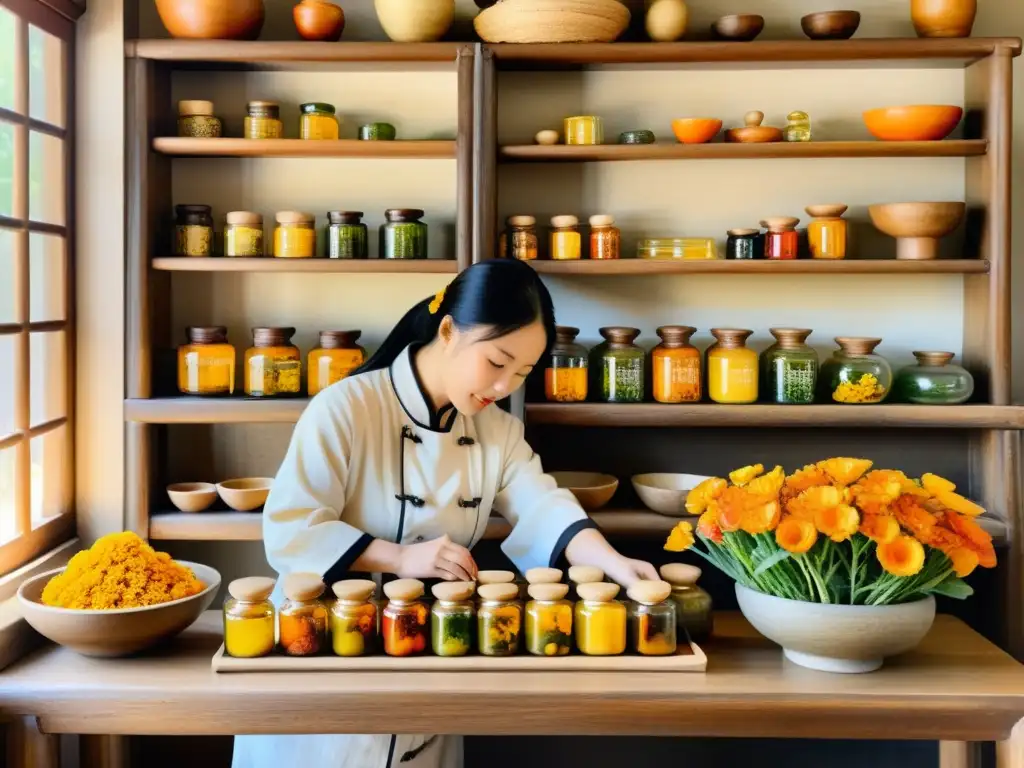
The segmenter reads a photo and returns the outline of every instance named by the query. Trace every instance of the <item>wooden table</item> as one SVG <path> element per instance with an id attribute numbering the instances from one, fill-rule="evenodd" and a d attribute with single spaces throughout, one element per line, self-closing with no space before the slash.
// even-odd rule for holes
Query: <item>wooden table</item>
<path id="1" fill-rule="evenodd" d="M 942 741 L 943 768 L 970 765 L 973 752 L 966 742 L 999 741 L 999 768 L 1024 768 L 1020 744 L 1024 729 L 1024 667 L 955 618 L 941 615 L 920 648 L 867 675 L 834 675 L 803 669 L 785 660 L 777 647 L 757 635 L 737 613 L 717 614 L 716 639 L 703 645 L 710 659 L 707 674 L 529 673 L 512 675 L 496 673 L 214 674 L 209 661 L 221 642 L 220 614 L 210 611 L 172 645 L 158 653 L 122 660 L 92 660 L 50 645 L 0 673 L 0 715 L 38 725 L 39 735 L 25 737 L 30 748 L 46 752 L 46 734 L 147 735 L 225 735 L 243 733 L 389 732 L 399 722 L 403 733 L 444 733 L 455 722 L 464 735 L 566 734 L 635 735 L 639 723 L 649 735 L 743 737 L 914 739 Z"/>

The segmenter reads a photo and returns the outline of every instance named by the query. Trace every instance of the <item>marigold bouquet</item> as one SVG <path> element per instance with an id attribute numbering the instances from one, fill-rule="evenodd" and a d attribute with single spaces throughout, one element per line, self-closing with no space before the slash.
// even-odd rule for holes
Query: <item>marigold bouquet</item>
<path id="1" fill-rule="evenodd" d="M 727 479 L 715 477 L 705 480 L 687 494 L 686 509 L 692 515 L 699 515 L 696 534 L 705 547 L 695 547 L 693 525 L 683 520 L 670 533 L 664 549 L 678 553 L 690 548 L 742 585 L 766 594 L 800 601 L 835 604 L 886 605 L 907 602 L 935 593 L 963 599 L 974 592 L 962 579 L 979 566 L 992 569 L 997 563 L 991 536 L 975 521 L 986 510 L 956 492 L 955 484 L 929 472 L 914 480 L 898 470 L 872 469 L 872 461 L 852 458 L 831 458 L 805 467 L 787 476 L 780 465 L 766 473 L 760 464 L 736 469 Z"/>

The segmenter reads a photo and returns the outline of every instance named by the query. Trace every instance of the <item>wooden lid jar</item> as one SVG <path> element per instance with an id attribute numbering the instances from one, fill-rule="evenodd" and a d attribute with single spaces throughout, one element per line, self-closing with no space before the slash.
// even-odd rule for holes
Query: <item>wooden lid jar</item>
<path id="1" fill-rule="evenodd" d="M 490 584 L 482 584 L 477 589 L 477 594 L 482 604 L 497 604 L 515 601 L 520 596 L 519 586 L 514 583 L 492 583 Z"/>
<path id="2" fill-rule="evenodd" d="M 506 570 L 482 570 L 477 572 L 477 582 L 479 585 L 498 584 L 511 583 L 515 581 L 515 576 L 514 572 Z"/>
<path id="3" fill-rule="evenodd" d="M 592 603 L 609 603 L 614 601 L 620 590 L 620 585 L 609 582 L 592 582 L 577 585 L 576 590 L 579 598 L 585 602 Z"/>
<path id="4" fill-rule="evenodd" d="M 604 581 L 605 577 L 604 571 L 595 566 L 579 565 L 575 565 L 568 568 L 568 575 L 569 581 L 575 584 L 600 582 Z"/>
<path id="5" fill-rule="evenodd" d="M 406 578 L 392 581 L 384 585 L 383 591 L 390 602 L 400 605 L 412 603 L 421 599 L 424 594 L 425 588 L 423 582 L 417 579 Z"/>
<path id="6" fill-rule="evenodd" d="M 564 600 L 569 592 L 569 585 L 560 583 L 531 583 L 528 587 L 528 595 L 532 600 L 540 602 L 555 602 Z"/>
<path id="7" fill-rule="evenodd" d="M 335 582 L 332 586 L 332 590 L 339 603 L 346 605 L 358 605 L 370 602 L 376 590 L 376 582 L 366 579 L 351 579 Z"/>
<path id="8" fill-rule="evenodd" d="M 315 573 L 297 572 L 285 575 L 283 582 L 283 591 L 287 601 L 294 603 L 309 603 L 318 600 L 324 592 L 326 587 L 321 577 Z"/>
<path id="9" fill-rule="evenodd" d="M 447 605 L 454 604 L 468 603 L 472 600 L 476 585 L 472 582 L 441 582 L 433 586 L 431 591 L 434 597 L 439 603 Z"/>
<path id="10" fill-rule="evenodd" d="M 563 573 L 560 569 L 545 567 L 538 567 L 527 570 L 524 575 L 528 584 L 556 584 L 561 581 Z"/>

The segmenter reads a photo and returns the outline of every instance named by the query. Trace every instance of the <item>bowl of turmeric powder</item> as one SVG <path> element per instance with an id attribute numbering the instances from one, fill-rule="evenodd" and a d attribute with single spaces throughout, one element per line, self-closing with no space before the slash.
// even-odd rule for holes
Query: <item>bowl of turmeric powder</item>
<path id="1" fill-rule="evenodd" d="M 155 551 L 149 544 L 132 532 L 118 532 L 102 537 L 90 548 L 77 553 L 64 568 L 42 573 L 24 582 L 17 593 L 24 619 L 40 634 L 83 655 L 97 657 L 121 657 L 145 650 L 174 637 L 193 623 L 210 606 L 220 586 L 221 576 L 215 569 L 201 564 L 174 560 L 166 553 Z"/>

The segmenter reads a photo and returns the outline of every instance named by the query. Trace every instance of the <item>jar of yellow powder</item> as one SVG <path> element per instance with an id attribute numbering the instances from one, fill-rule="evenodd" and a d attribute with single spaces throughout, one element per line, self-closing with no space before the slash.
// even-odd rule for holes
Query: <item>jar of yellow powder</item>
<path id="1" fill-rule="evenodd" d="M 514 583 L 480 585 L 477 590 L 480 600 L 477 616 L 478 640 L 478 648 L 481 655 L 498 656 L 510 656 L 518 653 L 522 626 L 522 605 L 518 602 L 519 586 Z"/>
<path id="2" fill-rule="evenodd" d="M 550 258 L 554 260 L 579 260 L 581 256 L 581 235 L 578 228 L 578 217 L 571 215 L 560 215 L 552 217 L 551 222 L 552 229 L 550 233 Z"/>
<path id="3" fill-rule="evenodd" d="M 637 654 L 654 656 L 669 655 L 676 653 L 677 644 L 675 604 L 668 600 L 673 587 L 667 581 L 653 580 L 639 580 L 628 589 L 627 594 L 632 602 L 630 609 L 630 646 Z"/>
<path id="4" fill-rule="evenodd" d="M 224 256 L 229 257 L 262 257 L 264 253 L 263 236 L 263 217 L 260 213 L 245 211 L 228 212 L 225 218 L 226 222 L 224 234 Z"/>
<path id="5" fill-rule="evenodd" d="M 227 329 L 223 326 L 191 326 L 187 328 L 188 343 L 178 347 L 178 380 L 179 390 L 182 394 L 210 396 L 234 394 L 236 349 L 227 341 Z"/>
<path id="6" fill-rule="evenodd" d="M 618 584 L 601 582 L 580 584 L 576 587 L 580 599 L 575 608 L 575 635 L 577 646 L 582 654 L 596 656 L 621 655 L 626 650 L 627 630 L 627 610 L 624 604 L 615 599 L 620 589 Z"/>
<path id="7" fill-rule="evenodd" d="M 356 343 L 362 332 L 354 329 L 353 331 L 319 331 L 319 346 L 308 353 L 307 362 L 308 393 L 311 398 L 325 388 L 349 375 L 366 360 L 365 349 Z"/>
<path id="8" fill-rule="evenodd" d="M 225 601 L 223 609 L 225 650 L 228 655 L 238 658 L 251 658 L 269 655 L 275 647 L 275 609 L 269 598 L 275 584 L 274 580 L 266 577 L 248 577 L 232 581 L 228 586 L 229 598 Z"/>
<path id="9" fill-rule="evenodd" d="M 246 395 L 254 397 L 267 397 L 296 395 L 300 393 L 301 385 L 301 359 L 299 350 L 289 341 L 296 331 L 295 327 L 258 327 L 252 329 L 254 345 L 246 351 L 244 358 L 244 390 Z"/>
<path id="10" fill-rule="evenodd" d="M 337 140 L 339 136 L 339 126 L 333 105 L 325 103 L 308 103 L 301 105 L 300 134 L 301 139 L 316 140 Z"/>
<path id="11" fill-rule="evenodd" d="M 315 214 L 293 211 L 281 211 L 276 214 L 275 218 L 277 225 L 274 232 L 274 256 L 278 258 L 311 258 L 315 256 L 316 246 Z"/>
<path id="12" fill-rule="evenodd" d="M 243 134 L 246 139 L 277 139 L 283 136 L 283 125 L 280 119 L 280 107 L 277 102 L 269 101 L 250 101 L 247 106 L 247 115 L 244 119 Z"/>

